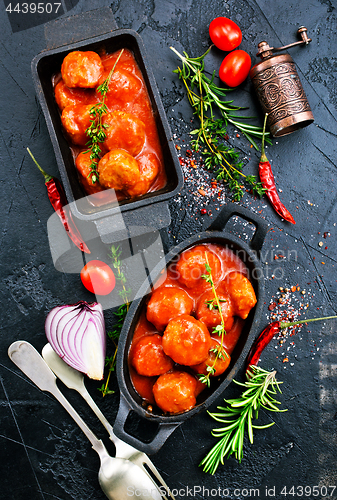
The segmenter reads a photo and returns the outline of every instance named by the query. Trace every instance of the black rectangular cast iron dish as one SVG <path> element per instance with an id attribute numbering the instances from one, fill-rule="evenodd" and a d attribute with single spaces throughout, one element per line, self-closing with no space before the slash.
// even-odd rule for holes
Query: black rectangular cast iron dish
<path id="1" fill-rule="evenodd" d="M 178 193 L 182 186 L 183 180 L 181 169 L 165 113 L 152 71 L 148 63 L 144 45 L 140 36 L 134 30 L 117 30 L 109 33 L 40 53 L 32 60 L 32 72 L 38 98 L 44 114 L 54 150 L 61 177 L 69 203 L 73 201 L 72 210 L 77 217 L 84 220 L 93 220 L 144 207 L 160 202 L 164 202 Z M 95 207 L 83 200 L 86 196 L 78 180 L 77 173 L 70 148 L 63 134 L 59 110 L 54 97 L 52 82 L 53 75 L 60 71 L 61 65 L 64 58 L 69 52 L 76 50 L 90 50 L 98 52 L 104 50 L 109 54 L 122 48 L 126 48 L 132 51 L 143 76 L 152 106 L 164 159 L 164 164 L 167 180 L 166 186 L 158 191 L 146 194 L 134 200 L 123 200 L 117 206 L 112 204 Z M 82 198 L 81 204 L 77 202 Z"/>
<path id="2" fill-rule="evenodd" d="M 119 340 L 117 356 L 117 375 L 119 387 L 121 392 L 119 409 L 114 426 L 114 431 L 119 438 L 142 451 L 149 454 L 155 453 L 164 443 L 167 438 L 182 422 L 210 406 L 222 393 L 236 375 L 243 363 L 255 338 L 258 334 L 264 299 L 264 276 L 258 257 L 269 227 L 265 221 L 248 210 L 233 203 L 223 208 L 219 215 L 206 231 L 196 234 L 175 247 L 165 256 L 166 266 L 183 251 L 195 245 L 205 243 L 217 243 L 228 247 L 239 256 L 248 269 L 248 276 L 254 288 L 257 299 L 257 303 L 246 320 L 238 342 L 231 356 L 231 362 L 229 367 L 223 375 L 212 380 L 211 388 L 207 388 L 197 397 L 197 405 L 187 412 L 178 414 L 164 415 L 158 410 L 154 409 L 151 413 L 144 407 L 142 398 L 136 392 L 131 381 L 128 365 L 128 356 L 133 334 L 148 294 L 148 282 L 140 289 L 138 294 L 140 298 L 133 301 L 127 314 Z M 152 441 L 144 442 L 141 438 L 126 431 L 125 426 L 128 417 L 131 412 L 135 412 L 140 418 L 157 423 L 158 429 Z M 235 214 L 254 224 L 256 230 L 249 244 L 225 230 L 228 222 Z M 159 277 L 163 267 L 162 263 L 153 272 L 151 277 L 154 284 Z"/>

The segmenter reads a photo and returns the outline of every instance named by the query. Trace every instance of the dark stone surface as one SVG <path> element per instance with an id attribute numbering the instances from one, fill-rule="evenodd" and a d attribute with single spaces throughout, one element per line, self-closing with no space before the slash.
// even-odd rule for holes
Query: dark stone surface
<path id="1" fill-rule="evenodd" d="M 225 2 L 196 0 L 113 0 L 111 7 L 118 26 L 137 30 L 145 43 L 172 130 L 183 156 L 189 145 L 192 115 L 182 85 L 171 71 L 177 66 L 176 56 L 169 49 L 170 45 L 193 56 L 202 54 L 209 45 L 208 24 L 215 16 L 224 15 L 236 21 L 243 30 L 242 48 L 254 56 L 258 42 L 265 39 L 274 46 L 292 43 L 299 25 L 305 25 L 313 42 L 306 48 L 294 48 L 291 53 L 315 117 L 314 125 L 275 141 L 267 151 L 285 205 L 292 211 L 297 223 L 291 227 L 280 220 L 267 202 L 246 194 L 240 203 L 264 217 L 271 226 L 262 251 L 266 287 L 266 301 L 261 330 L 272 317 L 267 305 L 280 298 L 279 287 L 299 286 L 301 290 L 292 293 L 292 304 L 296 311 L 309 304 L 300 314 L 310 317 L 335 314 L 337 289 L 336 202 L 337 105 L 336 2 L 331 0 L 298 1 L 230 0 Z M 0 5 L 1 33 L 0 76 L 1 98 L 0 155 L 2 172 L 0 184 L 1 311 L 0 388 L 0 497 L 6 500 L 77 500 L 105 498 L 97 482 L 99 460 L 84 436 L 54 399 L 39 390 L 12 364 L 7 355 L 8 346 L 15 340 L 25 339 L 39 350 L 45 345 L 44 318 L 53 306 L 90 298 L 81 285 L 78 275 L 62 273 L 54 268 L 48 244 L 47 222 L 52 213 L 40 173 L 34 167 L 25 150 L 28 145 L 48 172 L 58 174 L 46 125 L 36 98 L 29 64 L 36 54 L 51 44 L 44 34 L 52 32 L 36 19 L 28 20 L 19 30 L 6 15 L 5 2 Z M 152 459 L 172 489 L 183 489 L 176 499 L 187 497 L 187 488 L 201 487 L 188 495 L 195 498 L 221 498 L 215 489 L 229 489 L 229 498 L 266 497 L 266 487 L 276 489 L 267 498 L 290 498 L 280 493 L 283 487 L 294 488 L 298 495 L 305 486 L 337 487 L 336 460 L 337 431 L 336 406 L 337 349 L 336 320 L 304 327 L 282 345 L 275 339 L 263 353 L 263 367 L 276 369 L 283 384 L 282 406 L 289 409 L 286 413 L 261 415 L 261 422 L 276 421 L 273 427 L 257 433 L 253 445 L 247 445 L 242 464 L 231 458 L 213 476 L 205 475 L 197 465 L 215 441 L 210 432 L 214 424 L 205 411 L 179 427 Z M 194 174 L 196 184 L 189 174 L 182 194 L 170 202 L 172 223 L 168 231 L 169 247 L 207 226 L 214 218 L 222 203 L 232 203 L 228 191 L 224 190 L 220 201 L 214 196 L 203 197 L 195 193 L 200 183 L 206 185 L 213 176 L 200 168 Z M 231 94 L 238 103 L 249 106 L 249 115 L 258 116 L 257 124 L 263 119 L 249 80 Z M 230 142 L 248 158 L 245 172 L 256 174 L 259 155 L 229 126 Z M 102 399 L 95 382 L 89 381 L 88 388 L 107 418 L 113 423 L 118 407 L 118 393 Z M 94 431 L 109 447 L 104 430 L 79 397 L 69 391 L 65 392 Z M 108 6 L 111 2 L 81 0 L 62 3 L 66 16 Z M 222 54 L 212 49 L 205 66 L 211 72 L 220 65 Z M 244 236 L 243 222 L 237 222 L 231 230 Z M 239 393 L 233 383 L 226 392 L 226 398 Z M 202 216 L 199 209 L 206 205 L 213 215 Z M 106 311 L 107 327 L 112 324 L 112 312 Z M 318 498 L 325 496 L 322 489 Z"/>

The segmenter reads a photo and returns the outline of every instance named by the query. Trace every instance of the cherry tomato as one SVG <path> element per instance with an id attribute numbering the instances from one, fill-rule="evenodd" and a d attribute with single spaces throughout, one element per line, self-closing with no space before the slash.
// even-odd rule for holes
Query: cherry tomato
<path id="1" fill-rule="evenodd" d="M 224 51 L 230 51 L 234 49 L 240 45 L 242 38 L 242 33 L 239 27 L 236 23 L 229 19 L 224 17 L 217 17 L 210 23 L 209 30 L 210 37 L 215 46 Z"/>
<path id="2" fill-rule="evenodd" d="M 106 263 L 99 260 L 92 260 L 85 265 L 81 271 L 80 275 L 82 283 L 89 291 L 98 295 L 107 295 L 114 289 L 115 285 L 115 278 L 114 274 L 112 270 Z"/>
<path id="3" fill-rule="evenodd" d="M 224 83 L 230 87 L 235 87 L 241 84 L 247 77 L 249 73 L 251 66 L 251 59 L 248 53 L 242 50 L 235 50 L 227 55 L 224 59 L 220 67 L 219 72 L 219 77 Z"/>

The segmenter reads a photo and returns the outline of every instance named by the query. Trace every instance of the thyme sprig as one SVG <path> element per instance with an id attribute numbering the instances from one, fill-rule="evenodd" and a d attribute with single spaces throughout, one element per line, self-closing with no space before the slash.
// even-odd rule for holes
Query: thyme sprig
<path id="1" fill-rule="evenodd" d="M 96 90 L 102 96 L 101 100 L 90 108 L 90 125 L 86 131 L 89 141 L 85 144 L 90 147 L 83 154 L 90 152 L 90 158 L 91 162 L 90 167 L 90 171 L 87 177 L 90 177 L 94 185 L 99 179 L 99 175 L 97 169 L 97 164 L 102 151 L 100 145 L 106 138 L 106 134 L 105 130 L 109 125 L 104 124 L 102 120 L 103 117 L 108 111 L 105 101 L 106 95 L 109 89 L 109 84 L 117 64 L 124 50 L 122 49 L 117 58 L 108 76 L 101 85 L 98 86 Z"/>
<path id="2" fill-rule="evenodd" d="M 209 310 L 218 309 L 218 305 L 215 298 L 207 301 L 204 302 Z M 220 299 L 219 297 L 219 302 L 227 302 L 227 300 L 225 299 Z"/>
<path id="3" fill-rule="evenodd" d="M 201 462 L 199 466 L 203 466 L 203 471 L 211 474 L 215 473 L 220 463 L 223 464 L 225 459 L 234 454 L 237 459 L 241 462 L 243 456 L 244 436 L 247 430 L 249 441 L 252 445 L 253 441 L 253 429 L 264 429 L 274 425 L 275 421 L 265 425 L 253 425 L 252 420 L 258 418 L 260 408 L 270 411 L 279 412 L 287 411 L 276 407 L 281 403 L 273 397 L 277 392 L 281 393 L 280 386 L 281 382 L 276 380 L 276 371 L 270 372 L 256 366 L 250 366 L 250 368 L 246 373 L 246 380 L 243 384 L 234 380 L 236 384 L 241 386 L 245 389 L 239 398 L 226 400 L 227 406 L 225 407 L 221 406 L 217 407 L 220 412 L 213 413 L 208 412 L 211 417 L 218 422 L 226 424 L 224 427 L 212 429 L 212 435 L 220 439 Z"/>
<path id="4" fill-rule="evenodd" d="M 205 165 L 207 169 L 215 170 L 217 179 L 226 183 L 234 194 L 235 200 L 240 200 L 244 194 L 242 182 L 246 183 L 257 195 L 262 196 L 265 191 L 261 183 L 257 181 L 255 176 L 246 175 L 242 172 L 243 162 L 239 160 L 239 153 L 227 146 L 222 141 L 228 139 L 227 132 L 228 123 L 230 123 L 243 133 L 253 146 L 258 149 L 254 138 L 262 138 L 262 128 L 257 126 L 248 124 L 243 121 L 252 117 L 237 116 L 237 111 L 246 109 L 233 104 L 233 100 L 224 100 L 229 89 L 221 88 L 214 84 L 215 70 L 211 78 L 207 77 L 204 70 L 204 58 L 210 52 L 211 46 L 201 57 L 191 58 L 185 51 L 182 56 L 175 48 L 171 47 L 172 51 L 182 60 L 182 68 L 178 67 L 175 71 L 183 82 L 186 88 L 188 99 L 195 113 L 199 117 L 200 127 L 190 132 L 195 137 L 192 142 L 193 149 L 198 151 L 200 147 L 204 148 L 202 152 L 205 156 Z M 214 109 L 220 112 L 222 118 L 216 118 Z"/>
<path id="5" fill-rule="evenodd" d="M 119 246 L 115 247 L 113 244 L 110 249 L 110 257 L 112 261 L 113 266 L 117 273 L 116 278 L 122 286 L 122 290 L 119 291 L 119 295 L 127 307 L 129 309 L 129 299 L 128 297 L 131 292 L 131 289 L 126 289 L 126 278 L 123 271 L 122 267 L 122 263 L 120 259 L 122 252 Z"/>
<path id="6" fill-rule="evenodd" d="M 209 350 L 215 354 L 215 358 L 212 365 L 207 365 L 206 369 L 208 374 L 199 374 L 198 376 L 200 381 L 210 387 L 210 376 L 215 374 L 216 370 L 215 366 L 218 359 L 224 359 L 224 356 L 229 357 L 223 347 L 224 340 L 224 336 L 226 333 L 224 326 L 224 320 L 220 303 L 224 301 L 218 297 L 215 287 L 214 281 L 212 275 L 212 271 L 208 259 L 207 254 L 205 254 L 205 266 L 206 274 L 203 274 L 202 277 L 205 281 L 211 285 L 212 291 L 215 298 L 208 302 L 212 309 L 217 308 L 219 312 L 220 316 L 220 324 L 214 328 L 212 333 L 218 334 L 221 338 L 220 346 L 211 349 Z"/>
<path id="7" fill-rule="evenodd" d="M 110 255 L 114 269 L 116 269 L 116 280 L 120 282 L 122 289 L 118 292 L 124 303 L 120 306 L 114 314 L 116 321 L 113 330 L 107 332 L 107 336 L 113 342 L 113 355 L 105 358 L 105 364 L 108 368 L 108 374 L 106 382 L 102 384 L 101 388 L 99 389 L 102 393 L 103 397 L 109 394 L 113 394 L 115 392 L 109 389 L 109 384 L 112 372 L 114 372 L 116 364 L 116 359 L 118 347 L 118 341 L 124 322 L 126 316 L 130 306 L 129 294 L 131 293 L 131 289 L 126 289 L 126 278 L 124 274 L 120 257 L 122 252 L 119 247 L 112 245 L 110 249 Z"/>

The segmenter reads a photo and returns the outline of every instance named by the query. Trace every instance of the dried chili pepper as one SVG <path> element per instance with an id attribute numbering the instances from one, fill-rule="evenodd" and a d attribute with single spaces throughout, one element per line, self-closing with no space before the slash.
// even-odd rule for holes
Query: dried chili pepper
<path id="1" fill-rule="evenodd" d="M 330 316 L 328 317 L 324 317 L 308 319 L 305 319 L 293 322 L 288 322 L 276 321 L 269 324 L 261 333 L 257 338 L 253 344 L 248 355 L 246 362 L 246 372 L 251 365 L 257 366 L 262 352 L 264 349 L 274 337 L 277 334 L 283 329 L 288 327 L 297 325 L 321 320 L 336 319 L 337 316 Z"/>
<path id="2" fill-rule="evenodd" d="M 85 242 L 83 240 L 79 231 L 74 222 L 62 185 L 58 179 L 49 175 L 43 170 L 34 157 L 28 147 L 27 150 L 34 162 L 44 176 L 49 199 L 55 211 L 59 217 L 68 235 L 75 245 L 82 251 L 89 254 L 91 253 Z"/>
<path id="3" fill-rule="evenodd" d="M 284 219 L 289 222 L 296 224 L 296 223 L 292 215 L 280 200 L 275 183 L 274 176 L 271 167 L 271 165 L 267 158 L 265 154 L 264 145 L 266 122 L 268 114 L 266 112 L 264 121 L 263 132 L 261 150 L 262 152 L 259 164 L 259 174 L 262 185 L 266 190 L 266 194 L 271 202 L 272 205 L 276 212 Z"/>
<path id="4" fill-rule="evenodd" d="M 267 326 L 256 339 L 249 353 L 246 361 L 246 365 L 247 369 L 252 365 L 256 366 L 260 358 L 261 354 L 264 349 L 269 343 L 275 335 L 279 333 L 281 329 L 280 325 L 280 321 L 275 321 Z"/>

